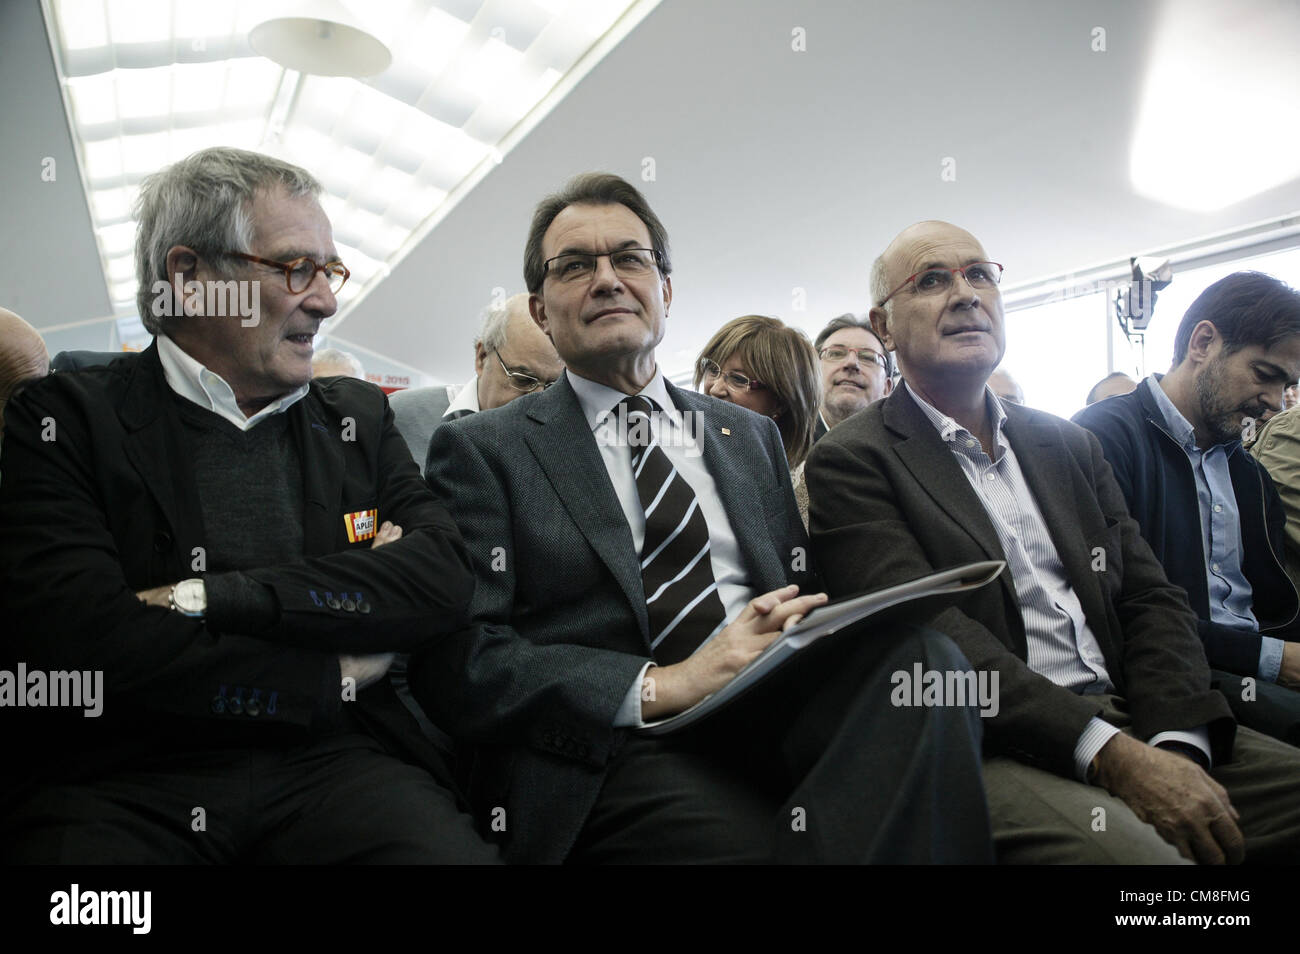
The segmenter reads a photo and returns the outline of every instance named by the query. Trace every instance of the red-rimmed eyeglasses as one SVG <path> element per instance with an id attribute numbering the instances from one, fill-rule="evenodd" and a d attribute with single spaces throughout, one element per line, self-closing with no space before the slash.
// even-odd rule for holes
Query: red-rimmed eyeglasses
<path id="1" fill-rule="evenodd" d="M 1003 268 L 1001 264 L 990 262 L 975 262 L 962 267 L 951 268 L 941 267 L 932 267 L 911 275 L 876 305 L 882 306 L 909 284 L 915 282 L 916 293 L 924 295 L 946 294 L 954 283 L 956 274 L 961 274 L 972 288 L 991 288 L 999 284 Z"/>

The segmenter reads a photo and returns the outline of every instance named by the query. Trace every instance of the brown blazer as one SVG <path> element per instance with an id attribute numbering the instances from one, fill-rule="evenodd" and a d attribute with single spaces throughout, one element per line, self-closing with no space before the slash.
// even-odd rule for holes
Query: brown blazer
<path id="1" fill-rule="evenodd" d="M 1005 432 L 1103 653 L 1110 678 L 1127 703 L 1137 736 L 1146 739 L 1161 731 L 1208 725 L 1215 764 L 1229 759 L 1236 726 L 1224 697 L 1210 688 L 1209 668 L 1184 591 L 1170 583 L 1132 518 L 1095 437 L 1074 424 L 1042 412 L 1007 403 Z M 1004 558 L 996 532 L 951 451 L 905 387 L 838 426 L 815 445 L 806 467 L 814 555 L 832 597 L 896 583 L 934 570 L 973 561 Z M 996 586 L 984 587 L 936 617 L 931 625 L 954 640 L 976 669 L 999 672 L 1000 712 L 986 723 L 986 748 L 1074 778 L 1073 750 L 1090 717 L 1101 714 L 1100 700 L 1061 688 L 1028 668 L 1024 626 L 1008 568 Z"/>

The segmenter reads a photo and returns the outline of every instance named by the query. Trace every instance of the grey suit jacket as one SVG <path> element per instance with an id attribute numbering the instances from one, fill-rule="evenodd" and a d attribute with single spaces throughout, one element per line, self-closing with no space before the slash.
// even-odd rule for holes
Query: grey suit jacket
<path id="1" fill-rule="evenodd" d="M 397 391 L 390 395 L 389 402 L 395 416 L 396 425 L 409 447 L 412 457 L 423 471 L 432 435 L 439 425 L 451 402 L 447 385 L 434 386 Z"/>
<path id="2" fill-rule="evenodd" d="M 1209 669 L 1185 593 L 1169 582 L 1133 520 L 1096 439 L 1080 427 L 1042 412 L 1007 403 L 1005 431 L 1102 652 L 1111 679 L 1128 704 L 1136 734 L 1145 740 L 1160 731 L 1209 725 L 1215 763 L 1228 758 L 1235 727 L 1225 699 L 1210 687 Z M 1005 558 L 986 511 L 938 432 L 904 387 L 837 426 L 815 445 L 806 468 L 814 552 L 831 597 L 896 583 L 934 570 L 977 560 Z M 934 619 L 932 626 L 952 638 L 977 670 L 999 671 L 1000 713 L 986 724 L 986 746 L 1072 778 L 1074 746 L 1090 718 L 1102 711 L 1098 699 L 1063 689 L 1028 668 L 1025 628 L 1008 568 L 997 585 L 982 588 Z"/>
<path id="3" fill-rule="evenodd" d="M 638 555 L 593 434 L 566 376 L 545 392 L 442 425 L 434 434 L 427 480 L 461 527 L 479 579 L 470 612 L 475 625 L 411 662 L 411 684 L 419 701 L 442 727 L 477 746 L 472 790 L 480 812 L 506 808 L 507 856 L 517 862 L 559 862 L 569 853 L 599 792 L 608 763 L 625 734 L 612 726 L 619 707 L 650 654 L 648 623 Z M 806 537 L 796 508 L 780 436 L 773 422 L 741 407 L 667 385 L 677 407 L 704 415 L 703 460 L 714 478 L 756 592 L 765 592 L 792 582 L 807 583 L 806 562 Z"/>

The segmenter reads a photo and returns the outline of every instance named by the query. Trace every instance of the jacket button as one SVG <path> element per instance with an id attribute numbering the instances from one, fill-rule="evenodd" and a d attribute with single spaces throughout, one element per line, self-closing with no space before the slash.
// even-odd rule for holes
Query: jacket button
<path id="1" fill-rule="evenodd" d="M 221 715 L 225 713 L 226 709 L 226 705 L 224 697 L 220 696 L 215 696 L 210 702 L 210 709 L 213 714 Z"/>
<path id="2" fill-rule="evenodd" d="M 327 599 L 326 604 L 331 610 L 339 610 L 342 605 L 340 600 L 332 596 Z"/>
<path id="3" fill-rule="evenodd" d="M 167 552 L 171 548 L 172 540 L 171 534 L 164 530 L 160 530 L 155 533 L 153 544 L 155 551 L 161 553 Z"/>
<path id="4" fill-rule="evenodd" d="M 342 609 L 348 612 L 355 612 L 357 608 L 357 604 L 349 598 L 342 601 Z"/>
<path id="5" fill-rule="evenodd" d="M 369 614 L 371 611 L 371 605 L 366 601 L 362 600 L 357 602 L 357 611 L 362 614 Z"/>
<path id="6" fill-rule="evenodd" d="M 241 715 L 244 710 L 244 703 L 242 699 L 237 696 L 227 700 L 227 708 L 231 715 Z"/>

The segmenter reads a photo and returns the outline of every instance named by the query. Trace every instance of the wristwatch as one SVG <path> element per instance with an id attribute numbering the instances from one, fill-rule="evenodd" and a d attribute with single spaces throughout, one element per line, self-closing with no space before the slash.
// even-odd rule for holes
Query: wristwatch
<path id="1" fill-rule="evenodd" d="M 207 605 L 205 585 L 203 580 L 199 578 L 194 578 L 181 581 L 174 585 L 169 594 L 169 607 L 186 616 L 196 618 L 201 618 L 205 615 Z"/>

